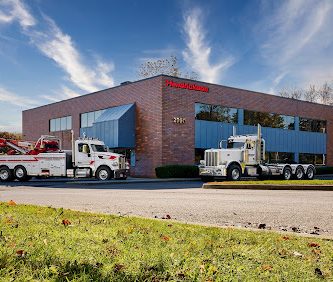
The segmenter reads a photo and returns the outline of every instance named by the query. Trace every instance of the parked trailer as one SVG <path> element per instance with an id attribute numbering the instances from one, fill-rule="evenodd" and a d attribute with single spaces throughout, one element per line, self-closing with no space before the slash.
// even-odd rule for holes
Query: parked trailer
<path id="1" fill-rule="evenodd" d="M 221 140 L 220 149 L 213 149 L 205 150 L 204 160 L 200 160 L 199 173 L 203 181 L 214 181 L 216 178 L 225 177 L 229 180 L 234 181 L 240 180 L 242 176 L 251 176 L 263 179 L 273 176 L 278 176 L 285 180 L 296 179 L 300 180 L 305 178 L 312 180 L 315 174 L 315 167 L 311 164 L 301 164 L 283 163 L 271 164 L 265 162 L 265 141 L 261 135 L 261 126 L 258 124 L 258 133 L 255 135 L 236 135 L 234 130 L 234 134 L 227 139 L 227 148 L 223 149 Z"/>
<path id="2" fill-rule="evenodd" d="M 12 142 L 1 140 L 0 147 L 8 146 L 16 151 L 15 155 L 11 150 L 11 154 L 0 155 L 0 181 L 11 181 L 15 179 L 22 181 L 26 181 L 34 177 L 65 177 L 88 178 L 95 177 L 100 180 L 119 179 L 126 179 L 129 173 L 129 165 L 124 156 L 119 154 L 108 152 L 107 148 L 103 142 L 99 140 L 90 138 L 84 138 L 72 141 L 72 151 L 65 151 L 61 149 L 61 143 L 59 137 L 49 136 L 41 136 L 32 149 L 27 149 L 19 146 Z"/>

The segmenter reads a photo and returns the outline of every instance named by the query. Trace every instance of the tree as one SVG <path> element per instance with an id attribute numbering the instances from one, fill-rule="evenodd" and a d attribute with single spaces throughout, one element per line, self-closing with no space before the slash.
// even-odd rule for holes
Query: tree
<path id="1" fill-rule="evenodd" d="M 280 96 L 294 99 L 301 100 L 318 103 L 328 105 L 333 105 L 333 90 L 332 86 L 329 85 L 329 83 L 325 82 L 322 86 L 318 88 L 317 89 L 315 85 L 310 85 L 308 89 L 287 88 L 283 88 L 278 92 Z"/>
<path id="2" fill-rule="evenodd" d="M 141 78 L 148 78 L 154 76 L 160 75 L 161 74 L 173 76 L 177 77 L 181 77 L 195 80 L 198 79 L 198 74 L 194 72 L 188 72 L 184 73 L 181 71 L 179 66 L 177 57 L 172 55 L 170 58 L 163 58 L 155 60 L 150 60 L 145 62 L 140 65 L 138 72 L 138 76 Z"/>
<path id="3" fill-rule="evenodd" d="M 333 96 L 332 87 L 329 86 L 327 82 L 326 81 L 320 89 L 319 89 L 318 93 L 319 103 L 325 104 L 328 105 L 332 105 L 333 103 Z"/>
<path id="4" fill-rule="evenodd" d="M 304 96 L 304 100 L 307 101 L 312 102 L 316 102 L 317 96 L 317 91 L 315 85 L 310 85 L 309 89 L 305 91 Z"/>
<path id="5" fill-rule="evenodd" d="M 14 133 L 3 131 L 5 132 L 0 132 L 0 138 L 8 139 L 17 140 L 22 140 L 22 134 L 18 133 Z"/>

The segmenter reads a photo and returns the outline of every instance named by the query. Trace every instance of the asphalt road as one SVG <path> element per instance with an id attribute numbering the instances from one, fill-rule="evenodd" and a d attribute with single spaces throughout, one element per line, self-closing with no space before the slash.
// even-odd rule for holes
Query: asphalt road
<path id="1" fill-rule="evenodd" d="M 312 233 L 333 237 L 333 192 L 321 191 L 273 191 L 251 190 L 227 190 L 201 189 L 202 182 L 167 182 L 155 183 L 107 184 L 80 185 L 71 183 L 43 181 L 39 183 L 26 183 L 22 186 L 16 182 L 8 186 L 4 185 L 0 186 L 0 201 L 6 201 L 13 200 L 18 203 L 26 203 L 46 206 L 61 207 L 85 211 L 92 211 L 125 215 L 136 215 L 151 218 L 161 218 L 168 214 L 174 219 L 184 222 L 216 225 L 221 226 L 234 226 L 250 228 L 256 228 L 261 224 L 265 224 L 266 229 Z"/>

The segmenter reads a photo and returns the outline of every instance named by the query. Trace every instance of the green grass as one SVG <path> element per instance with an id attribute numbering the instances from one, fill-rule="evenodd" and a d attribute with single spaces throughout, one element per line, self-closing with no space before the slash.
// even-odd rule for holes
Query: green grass
<path id="1" fill-rule="evenodd" d="M 223 184 L 227 185 L 232 184 L 254 184 L 258 185 L 262 184 L 277 185 L 333 185 L 333 180 L 284 180 L 252 180 L 248 181 L 228 181 L 216 182 L 212 182 L 210 183 L 219 184 Z"/>
<path id="2" fill-rule="evenodd" d="M 0 281 L 161 281 L 320 281 L 333 279 L 333 241 L 292 236 L 285 238 L 280 234 L 272 232 L 257 232 L 227 228 L 216 228 L 176 223 L 171 220 L 161 221 L 157 220 L 86 213 L 52 208 L 21 205 L 12 206 L 0 202 L 0 222 L 1 226 L 0 245 Z M 61 223 L 66 218 L 72 225 L 66 227 Z M 320 244 L 312 247 L 310 243 Z"/>

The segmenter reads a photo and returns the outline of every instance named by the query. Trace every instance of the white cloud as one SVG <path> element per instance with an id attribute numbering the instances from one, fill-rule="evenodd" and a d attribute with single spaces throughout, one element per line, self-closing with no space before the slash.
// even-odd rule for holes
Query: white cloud
<path id="1" fill-rule="evenodd" d="M 33 26 L 37 23 L 36 19 L 32 16 L 28 9 L 24 4 L 24 3 L 19 0 L 2 0 L 0 3 L 0 23 L 10 23 L 14 21 L 18 21 L 19 23 L 23 28 L 27 28 Z"/>
<path id="2" fill-rule="evenodd" d="M 87 92 L 92 92 L 114 86 L 114 80 L 110 73 L 114 68 L 113 64 L 108 62 L 103 61 L 99 58 L 94 64 L 98 66 L 94 67 L 84 62 L 84 58 L 75 45 L 71 37 L 60 29 L 53 20 L 44 15 L 38 26 L 36 20 L 25 5 L 20 0 L 6 0 L 0 5 L 5 11 L 0 11 L 0 23 L 11 23 L 16 20 L 18 21 L 23 30 L 23 33 L 28 36 L 33 45 L 37 47 L 43 55 L 54 61 L 67 75 L 67 79 L 75 86 Z"/>
<path id="3" fill-rule="evenodd" d="M 97 67 L 91 67 L 85 64 L 82 57 L 71 38 L 68 34 L 63 33 L 52 19 L 45 17 L 46 31 L 39 31 L 25 32 L 30 38 L 35 46 L 46 56 L 54 61 L 62 70 L 68 74 L 68 78 L 77 88 L 90 92 L 97 91 L 104 88 L 111 87 L 114 85 L 114 81 L 110 73 L 113 69 L 113 64 L 99 60 L 97 63 Z"/>
<path id="4" fill-rule="evenodd" d="M 272 87 L 275 89 L 291 82 L 295 84 L 294 86 L 306 87 L 311 84 L 319 84 L 333 79 L 333 62 L 332 58 L 333 44 L 332 30 L 333 26 L 333 1 L 321 0 L 309 0 L 305 1 L 301 0 L 290 0 L 279 2 L 278 5 L 267 5 L 263 11 L 264 19 L 259 22 L 256 37 L 260 37 L 260 51 L 266 65 L 271 67 L 271 74 L 267 75 L 272 77 Z"/>
<path id="5" fill-rule="evenodd" d="M 1 104 L 8 104 L 19 107 L 25 108 L 37 106 L 41 103 L 28 97 L 26 97 L 20 96 L 12 92 L 7 90 L 4 88 L 0 86 L 0 100 Z"/>
<path id="6" fill-rule="evenodd" d="M 222 75 L 234 62 L 234 58 L 230 56 L 226 58 L 219 59 L 217 63 L 215 64 L 210 63 L 211 51 L 211 47 L 206 43 L 207 41 L 205 37 L 205 31 L 201 24 L 201 17 L 200 19 L 201 10 L 197 8 L 198 9 L 192 9 L 189 13 L 185 15 L 184 20 L 184 30 L 186 37 L 186 43 L 187 47 L 183 54 L 184 59 L 188 66 L 198 73 L 201 79 L 208 82 L 214 83 L 218 83 Z"/>
<path id="7" fill-rule="evenodd" d="M 81 95 L 82 94 L 80 91 L 78 92 L 66 86 L 62 86 L 61 89 L 62 90 L 56 91 L 55 90 L 53 95 L 45 95 L 39 96 L 42 98 L 47 100 L 51 102 L 57 102 L 63 100 L 77 97 Z"/>

